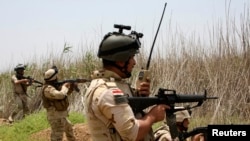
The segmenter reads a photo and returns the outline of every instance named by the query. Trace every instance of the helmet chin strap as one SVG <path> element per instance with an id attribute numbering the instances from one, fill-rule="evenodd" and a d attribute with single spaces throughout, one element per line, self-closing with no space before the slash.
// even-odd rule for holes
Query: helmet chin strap
<path id="1" fill-rule="evenodd" d="M 116 64 L 113 65 L 116 67 L 127 76 L 125 77 L 127 78 L 131 77 L 131 72 L 128 72 L 127 70 L 129 61 L 126 61 L 124 66 L 122 67 Z"/>
<path id="2" fill-rule="evenodd" d="M 128 72 L 127 70 L 129 61 L 126 61 L 124 67 L 122 67 L 121 71 L 125 74 L 127 78 L 131 77 L 131 72 Z"/>

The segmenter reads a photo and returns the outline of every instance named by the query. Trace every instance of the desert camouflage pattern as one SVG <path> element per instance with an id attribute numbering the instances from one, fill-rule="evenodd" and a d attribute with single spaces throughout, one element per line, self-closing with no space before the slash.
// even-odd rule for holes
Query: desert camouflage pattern
<path id="1" fill-rule="evenodd" d="M 13 90 L 14 100 L 13 98 L 14 102 L 12 104 L 13 109 L 11 115 L 9 116 L 9 120 L 11 121 L 18 120 L 22 119 L 25 115 L 29 114 L 28 101 L 27 88 L 30 85 L 20 84 L 15 84 L 18 80 L 15 74 L 11 78 L 11 82 L 13 86 Z"/>
<path id="2" fill-rule="evenodd" d="M 48 120 L 50 125 L 51 125 L 51 141 L 62 141 L 63 139 L 63 134 L 65 131 L 65 134 L 67 138 L 68 141 L 76 141 L 73 133 L 73 129 L 72 126 L 73 126 L 70 121 L 66 118 L 56 118 L 58 119 L 54 119 Z"/>
<path id="3" fill-rule="evenodd" d="M 134 114 L 131 108 L 128 104 L 125 96 L 133 96 L 133 90 L 128 83 L 113 72 L 105 70 L 107 71 L 95 71 L 93 75 L 93 79 L 85 95 L 85 113 L 87 121 L 91 135 L 92 141 L 133 141 L 136 139 L 139 128 L 139 124 L 135 118 Z M 149 141 L 152 139 L 144 139 Z"/>
<path id="4" fill-rule="evenodd" d="M 62 141 L 63 137 L 63 135 L 64 131 L 68 140 L 69 141 L 75 141 L 75 138 L 73 132 L 73 126 L 69 120 L 67 119 L 68 115 L 68 110 L 60 111 L 56 110 L 56 109 L 52 104 L 50 107 L 46 108 L 47 112 L 47 118 L 52 130 L 51 131 L 51 141 Z M 64 86 L 63 85 L 60 91 L 57 90 L 57 89 L 50 85 L 46 86 L 46 84 L 43 89 L 43 94 L 46 98 L 53 99 L 67 99 L 67 96 L 68 88 Z"/>
<path id="5" fill-rule="evenodd" d="M 154 132 L 154 135 L 156 139 L 156 141 L 175 141 L 179 139 L 177 138 L 173 140 L 171 136 L 169 127 L 165 121 L 162 126 L 161 124 L 160 128 L 159 126 Z M 186 110 L 180 110 L 182 111 L 178 111 L 174 113 L 176 117 L 176 122 L 183 122 L 184 119 L 190 119 L 191 117 L 188 111 Z M 181 108 L 182 109 L 185 107 L 175 107 L 175 109 Z M 189 141 L 190 139 L 191 138 L 187 138 L 186 141 Z"/>
<path id="6" fill-rule="evenodd" d="M 163 124 L 163 125 L 156 129 L 154 134 L 155 140 L 156 141 L 172 141 L 171 135 L 169 129 L 169 127 L 165 124 Z"/>

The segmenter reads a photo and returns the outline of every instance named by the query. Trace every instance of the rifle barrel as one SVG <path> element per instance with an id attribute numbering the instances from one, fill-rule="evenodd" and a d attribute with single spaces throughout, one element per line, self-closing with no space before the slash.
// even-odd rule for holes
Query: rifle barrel
<path id="1" fill-rule="evenodd" d="M 205 99 L 218 99 L 218 97 L 208 97 Z"/>

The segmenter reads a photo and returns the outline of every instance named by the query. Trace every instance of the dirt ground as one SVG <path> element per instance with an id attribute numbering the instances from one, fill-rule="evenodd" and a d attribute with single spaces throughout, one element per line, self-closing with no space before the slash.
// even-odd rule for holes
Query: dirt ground
<path id="1" fill-rule="evenodd" d="M 74 133 L 77 140 L 78 141 L 92 141 L 90 137 L 90 134 L 86 125 L 86 124 L 82 123 L 84 124 L 75 124 L 73 127 Z M 39 132 L 32 134 L 30 137 L 31 140 L 42 141 L 49 141 L 50 139 L 50 135 L 51 129 L 49 128 L 44 130 L 43 130 Z M 4 119 L 0 119 L 0 126 L 5 124 L 9 125 L 10 123 L 9 124 L 8 120 Z M 67 141 L 65 136 L 64 134 L 64 137 L 63 141 Z"/>

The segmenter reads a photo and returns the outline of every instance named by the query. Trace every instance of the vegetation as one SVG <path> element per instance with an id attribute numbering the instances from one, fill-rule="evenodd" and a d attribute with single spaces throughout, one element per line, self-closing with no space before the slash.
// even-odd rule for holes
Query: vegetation
<path id="1" fill-rule="evenodd" d="M 249 9 L 243 9 L 245 10 L 237 21 L 229 12 L 224 16 L 227 18 L 226 23 L 219 22 L 211 27 L 208 27 L 208 31 L 198 36 L 194 33 L 190 35 L 184 35 L 178 28 L 174 28 L 170 23 L 164 31 L 167 35 L 162 34 L 159 38 L 154 51 L 150 68 L 152 92 L 156 93 L 159 87 L 162 87 L 176 90 L 177 93 L 184 94 L 203 93 L 205 88 L 209 96 L 216 96 L 220 99 L 205 101 L 202 106 L 193 110 L 191 127 L 202 126 L 206 126 L 209 124 L 249 124 L 250 108 L 250 22 Z M 70 51 L 72 48 L 65 44 L 64 49 L 59 57 L 52 54 L 49 57 L 41 58 L 41 60 L 49 60 L 46 62 L 40 62 L 36 60 L 28 63 L 28 68 L 25 73 L 38 80 L 43 80 L 43 73 L 55 63 L 60 70 L 59 78 L 88 78 L 93 70 L 100 68 L 100 62 L 93 51 L 93 45 L 82 46 L 78 55 L 72 55 Z M 44 112 L 30 115 L 23 121 L 16 123 L 12 126 L 8 127 L 6 126 L 0 127 L 0 140 L 12 135 L 27 136 L 32 133 L 48 127 L 45 119 Z M 0 74 L 0 110 L 3 112 L 2 117 L 8 117 L 11 106 L 11 85 L 9 81 L 13 71 Z M 70 110 L 79 114 L 82 116 L 83 112 L 82 98 L 87 85 L 81 84 L 81 93 L 72 94 L 70 101 Z M 147 50 L 143 46 L 141 52 L 137 57 L 137 65 L 133 77 L 129 80 L 133 86 L 138 72 L 148 59 Z M 39 99 L 40 88 L 34 87 L 29 89 L 32 101 L 30 106 L 34 107 L 33 112 L 41 110 L 41 103 Z M 75 122 L 84 122 L 77 116 L 70 120 Z M 19 129 L 23 129 L 21 134 Z M 35 121 L 39 119 L 40 123 Z"/>
<path id="2" fill-rule="evenodd" d="M 36 112 L 24 118 L 23 120 L 15 122 L 12 124 L 4 125 L 0 126 L 0 140 L 5 141 L 28 141 L 31 134 L 35 133 L 48 128 L 50 127 L 47 120 L 45 110 L 41 110 L 40 112 Z M 84 118 L 81 114 L 74 112 L 73 112 L 69 114 L 69 120 L 74 124 L 78 123 L 82 123 L 84 122 Z"/>

